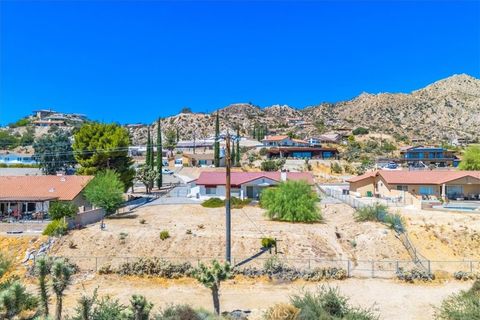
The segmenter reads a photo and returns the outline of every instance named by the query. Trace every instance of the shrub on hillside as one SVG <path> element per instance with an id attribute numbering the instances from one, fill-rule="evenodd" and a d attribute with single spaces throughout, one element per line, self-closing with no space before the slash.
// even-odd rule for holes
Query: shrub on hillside
<path id="1" fill-rule="evenodd" d="M 202 204 L 202 206 L 208 208 L 217 208 L 222 207 L 224 206 L 224 202 L 222 199 L 218 198 L 211 198 L 207 200 L 205 200 Z"/>
<path id="2" fill-rule="evenodd" d="M 280 159 L 278 160 L 266 160 L 261 163 L 261 170 L 264 171 L 277 171 L 281 169 L 285 163 L 285 159 Z"/>
<path id="3" fill-rule="evenodd" d="M 382 215 L 386 214 L 388 208 L 384 205 L 376 203 L 376 204 L 368 206 L 363 207 L 356 210 L 355 220 L 359 221 L 379 221 L 379 219 Z"/>
<path id="4" fill-rule="evenodd" d="M 353 135 L 362 135 L 370 133 L 368 132 L 370 131 L 366 128 L 362 127 L 357 127 L 359 128 L 355 128 L 352 132 Z"/>
<path id="5" fill-rule="evenodd" d="M 52 220 L 46 227 L 43 232 L 43 235 L 52 236 L 58 237 L 67 234 L 68 230 L 68 226 L 64 219 L 59 219 L 57 220 Z"/>
<path id="6" fill-rule="evenodd" d="M 348 298 L 342 296 L 336 288 L 321 287 L 315 292 L 306 292 L 301 295 L 296 295 L 291 298 L 291 304 L 300 311 L 297 319 L 363 319 L 362 320 L 378 319 L 378 316 L 374 314 L 371 310 L 351 307 L 348 302 Z"/>
<path id="7" fill-rule="evenodd" d="M 265 237 L 261 239 L 261 242 L 262 248 L 267 249 L 269 249 L 275 246 L 276 244 L 276 240 L 272 238 L 268 237 Z"/>
<path id="8" fill-rule="evenodd" d="M 425 270 L 420 269 L 418 268 L 414 268 L 410 270 L 406 270 L 403 268 L 399 268 L 397 272 L 396 271 L 396 275 L 399 280 L 403 280 L 403 281 L 412 283 L 416 280 L 427 281 L 431 281 L 435 279 L 435 276 L 431 273 Z"/>
<path id="9" fill-rule="evenodd" d="M 343 170 L 341 165 L 337 162 L 332 162 L 330 166 L 331 172 L 338 174 L 344 173 L 343 172 Z"/>
<path id="10" fill-rule="evenodd" d="M 275 305 L 271 307 L 265 312 L 263 316 L 264 320 L 298 320 L 298 316 L 300 312 L 300 310 L 292 305 L 284 303 L 280 303 Z"/>
<path id="11" fill-rule="evenodd" d="M 171 305 L 162 310 L 161 310 L 159 314 L 155 316 L 154 320 L 202 320 L 208 318 L 201 317 L 201 315 L 189 305 Z"/>
<path id="12" fill-rule="evenodd" d="M 74 205 L 74 204 L 70 202 L 60 201 L 55 201 L 50 204 L 48 213 L 49 217 L 53 220 L 57 220 L 66 217 L 74 217 L 75 215 L 78 211 L 78 207 Z"/>
<path id="13" fill-rule="evenodd" d="M 167 239 L 170 238 L 169 232 L 166 230 L 164 230 L 160 232 L 160 238 L 162 241 Z"/>
<path id="14" fill-rule="evenodd" d="M 440 320 L 461 320 L 480 319 L 480 280 L 476 280 L 470 290 L 464 291 L 459 291 L 461 292 L 450 296 L 442 302 L 441 306 L 435 311 L 435 319 Z"/>
<path id="15" fill-rule="evenodd" d="M 317 222 L 322 220 L 322 217 L 316 204 L 320 200 L 318 195 L 313 191 L 310 185 L 303 181 L 287 181 L 281 183 L 276 187 L 265 189 L 261 194 L 261 206 L 266 209 L 266 214 L 270 219 L 275 220 L 293 222 Z"/>
<path id="16" fill-rule="evenodd" d="M 193 269 L 191 263 L 174 263 L 158 258 L 142 258 L 135 261 L 123 263 L 116 269 L 108 265 L 102 267 L 99 271 L 100 274 L 107 274 L 116 273 L 122 275 L 153 276 L 162 277 L 172 279 L 188 276 Z"/>

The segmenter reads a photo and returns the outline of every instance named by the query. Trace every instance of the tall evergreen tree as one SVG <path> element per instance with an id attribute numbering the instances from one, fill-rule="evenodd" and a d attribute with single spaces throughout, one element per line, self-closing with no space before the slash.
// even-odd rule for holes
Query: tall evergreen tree
<path id="1" fill-rule="evenodd" d="M 256 126 L 254 125 L 252 133 L 252 138 L 256 139 Z"/>
<path id="2" fill-rule="evenodd" d="M 150 127 L 148 127 L 147 132 L 147 137 L 146 154 L 146 158 L 145 163 L 146 167 L 151 167 L 151 142 Z"/>
<path id="3" fill-rule="evenodd" d="M 236 158 L 235 160 L 236 166 L 240 166 L 240 157 L 241 159 L 240 152 L 240 130 L 241 129 L 237 128 L 237 132 L 236 149 Z"/>
<path id="4" fill-rule="evenodd" d="M 233 140 L 231 144 L 231 161 L 230 163 L 234 166 L 236 166 L 236 160 L 235 147 L 235 143 L 234 141 L 236 140 Z"/>
<path id="5" fill-rule="evenodd" d="M 162 178 L 162 166 L 163 168 L 162 151 L 163 147 L 162 146 L 161 123 L 161 120 L 160 117 L 157 121 L 157 141 L 156 145 L 157 149 L 157 164 L 156 162 L 157 167 L 158 177 L 156 182 L 159 189 L 161 188 L 163 183 Z"/>
<path id="6" fill-rule="evenodd" d="M 215 130 L 215 134 L 214 153 L 214 161 L 215 167 L 219 167 L 220 165 L 220 144 L 219 140 L 220 132 L 219 115 L 218 110 L 216 115 Z"/>

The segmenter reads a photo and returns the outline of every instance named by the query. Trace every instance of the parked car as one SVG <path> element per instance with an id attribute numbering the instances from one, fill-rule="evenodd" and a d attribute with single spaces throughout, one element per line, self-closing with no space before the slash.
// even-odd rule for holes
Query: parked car
<path id="1" fill-rule="evenodd" d="M 162 168 L 162 174 L 164 174 L 171 175 L 175 173 L 171 170 L 167 168 Z"/>

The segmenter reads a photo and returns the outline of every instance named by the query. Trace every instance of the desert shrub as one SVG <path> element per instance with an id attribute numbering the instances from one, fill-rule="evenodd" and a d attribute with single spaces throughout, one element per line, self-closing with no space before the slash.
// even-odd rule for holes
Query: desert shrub
<path id="1" fill-rule="evenodd" d="M 320 200 L 319 197 L 305 181 L 287 181 L 281 183 L 276 187 L 264 189 L 261 195 L 261 206 L 267 210 L 266 214 L 270 219 L 291 222 L 317 222 L 322 220 L 322 217 L 316 204 Z"/>
<path id="2" fill-rule="evenodd" d="M 370 131 L 366 128 L 363 127 L 359 127 L 352 130 L 352 134 L 355 135 L 362 135 L 370 133 L 368 132 Z"/>
<path id="3" fill-rule="evenodd" d="M 338 174 L 344 173 L 343 172 L 343 170 L 341 165 L 337 162 L 332 162 L 330 166 L 331 172 Z"/>
<path id="4" fill-rule="evenodd" d="M 205 200 L 202 204 L 203 207 L 211 208 L 215 208 L 224 207 L 225 205 L 225 200 L 220 199 L 221 198 L 216 198 L 211 198 L 207 200 Z M 247 205 L 251 202 L 251 199 L 243 199 L 243 200 L 232 196 L 231 201 L 231 208 L 238 209 L 240 209 Z"/>
<path id="5" fill-rule="evenodd" d="M 274 247 L 276 244 L 276 240 L 272 238 L 268 237 L 265 237 L 261 239 L 261 242 L 262 248 L 267 249 Z"/>
<path id="6" fill-rule="evenodd" d="M 440 320 L 469 320 L 480 319 L 480 280 L 476 280 L 471 289 L 454 294 L 450 296 L 442 302 L 441 306 L 435 311 L 435 319 Z"/>
<path id="7" fill-rule="evenodd" d="M 299 309 L 290 304 L 282 303 L 275 305 L 271 307 L 264 313 L 263 318 L 265 320 L 297 320 L 299 315 L 300 311 Z"/>
<path id="8" fill-rule="evenodd" d="M 154 320 L 202 320 L 207 318 L 201 317 L 198 312 L 188 305 L 171 305 L 162 310 L 159 314 L 155 316 Z"/>
<path id="9" fill-rule="evenodd" d="M 216 208 L 223 207 L 224 205 L 224 200 L 223 200 L 219 198 L 211 198 L 209 199 L 204 201 L 202 204 L 203 207 L 212 208 Z"/>
<path id="10" fill-rule="evenodd" d="M 56 237 L 65 235 L 68 231 L 68 226 L 64 219 L 60 219 L 56 220 L 52 220 L 46 227 L 43 232 L 43 235 L 51 236 L 55 236 Z"/>
<path id="11" fill-rule="evenodd" d="M 469 280 L 473 280 L 480 279 L 480 274 L 469 272 L 462 271 L 458 271 L 454 273 L 454 278 L 457 280 L 462 280 L 464 281 Z"/>
<path id="12" fill-rule="evenodd" d="M 162 241 L 167 239 L 170 238 L 169 232 L 166 230 L 164 230 L 160 232 L 160 238 Z"/>
<path id="13" fill-rule="evenodd" d="M 146 224 L 146 220 L 144 219 L 140 219 L 139 222 L 141 224 Z"/>
<path id="14" fill-rule="evenodd" d="M 403 280 L 403 281 L 412 283 L 416 280 L 425 281 L 431 281 L 435 279 L 435 276 L 431 273 L 425 270 L 423 270 L 418 268 L 414 268 L 410 270 L 406 270 L 403 268 L 399 268 L 397 272 L 396 271 L 396 275 L 399 280 Z"/>
<path id="15" fill-rule="evenodd" d="M 8 272 L 12 265 L 12 260 L 6 256 L 3 252 L 0 252 L 0 278 L 7 272 Z"/>
<path id="16" fill-rule="evenodd" d="M 262 147 L 259 151 L 259 155 L 262 156 L 266 156 L 268 152 L 268 149 L 264 147 Z"/>
<path id="17" fill-rule="evenodd" d="M 25 311 L 33 310 L 37 307 L 38 303 L 38 299 L 27 291 L 24 285 L 23 285 L 16 279 L 11 279 L 13 280 L 8 280 L 0 284 L 0 319 L 20 319 L 16 317 Z"/>
<path id="18" fill-rule="evenodd" d="M 320 319 L 332 320 L 337 319 L 362 319 L 367 320 L 379 318 L 370 309 L 363 309 L 351 307 L 348 302 L 348 298 L 342 296 L 336 288 L 321 287 L 315 292 L 306 292 L 302 295 L 296 295 L 291 298 L 291 304 L 295 307 L 300 310 L 297 319 L 301 320 Z"/>
<path id="19" fill-rule="evenodd" d="M 154 276 L 172 279 L 188 276 L 192 270 L 192 265 L 189 263 L 180 263 L 176 264 L 162 259 L 154 258 L 142 258 L 135 261 L 123 263 L 118 269 L 114 269 L 110 266 L 106 266 L 102 271 L 105 273 L 116 273 L 122 275 Z"/>
<path id="20" fill-rule="evenodd" d="M 359 221 L 379 221 L 382 215 L 386 214 L 388 208 L 384 205 L 376 203 L 376 204 L 368 206 L 363 207 L 356 210 L 355 220 Z"/>
<path id="21" fill-rule="evenodd" d="M 247 205 L 251 203 L 251 199 L 249 199 L 247 198 L 242 200 L 242 199 L 236 197 L 232 197 L 231 200 L 231 207 L 235 209 L 240 209 Z"/>
<path id="22" fill-rule="evenodd" d="M 285 163 L 285 159 L 279 159 L 277 160 L 266 160 L 261 163 L 261 170 L 264 171 L 277 171 L 281 169 Z"/>

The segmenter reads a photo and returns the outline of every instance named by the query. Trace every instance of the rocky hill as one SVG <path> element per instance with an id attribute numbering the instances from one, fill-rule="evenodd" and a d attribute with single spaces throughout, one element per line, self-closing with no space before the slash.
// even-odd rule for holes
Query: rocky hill
<path id="1" fill-rule="evenodd" d="M 296 109 L 286 105 L 275 105 L 264 108 L 245 103 L 233 104 L 219 110 L 222 131 L 230 130 L 234 131 L 238 126 L 243 134 L 248 134 L 255 125 L 267 125 L 270 131 L 276 133 L 284 133 L 292 131 L 301 136 L 317 134 L 321 131 L 333 131 L 340 128 L 368 127 L 371 132 L 405 135 L 411 138 L 415 137 L 424 138 L 430 141 L 438 141 L 444 139 L 463 138 L 480 139 L 480 80 L 462 73 L 436 82 L 422 89 L 408 93 L 385 93 L 375 94 L 363 93 L 352 100 L 333 103 L 326 103 L 301 109 Z M 178 129 L 181 139 L 202 138 L 214 135 L 215 114 L 182 113 L 162 120 L 163 130 Z M 135 144 L 144 144 L 146 139 L 146 128 L 132 128 L 131 133 Z M 155 123 L 152 132 L 156 132 Z"/>

